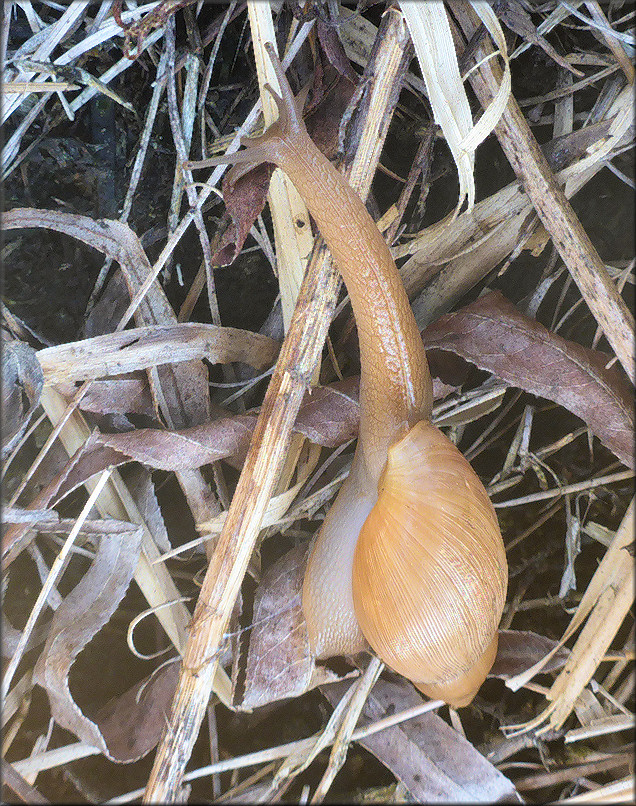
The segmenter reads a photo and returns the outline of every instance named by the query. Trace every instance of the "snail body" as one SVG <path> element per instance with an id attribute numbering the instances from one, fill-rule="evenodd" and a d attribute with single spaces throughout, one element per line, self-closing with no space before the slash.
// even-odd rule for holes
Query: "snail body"
<path id="1" fill-rule="evenodd" d="M 379 483 L 379 497 L 361 529 L 356 544 L 352 569 L 353 596 L 356 618 L 368 642 L 387 665 L 409 679 L 427 695 L 460 706 L 469 703 L 494 661 L 498 623 L 505 599 L 506 560 L 494 509 L 479 479 L 458 449 L 431 422 L 421 421 L 389 449 L 387 461 Z"/>
<path id="2" fill-rule="evenodd" d="M 391 252 L 359 197 L 309 138 L 281 66 L 272 47 L 267 46 L 281 89 L 281 97 L 273 93 L 280 117 L 262 136 L 248 140 L 246 150 L 196 163 L 189 163 L 189 168 L 232 162 L 228 184 L 262 162 L 274 163 L 289 175 L 317 224 L 347 285 L 358 329 L 361 367 L 359 437 L 351 471 L 328 513 L 310 553 L 303 588 L 303 606 L 311 648 L 317 658 L 357 652 L 370 646 L 386 664 L 415 683 L 424 693 L 458 706 L 471 701 L 493 663 L 497 646 L 497 629 L 505 598 L 507 579 L 505 553 L 495 514 L 481 482 L 460 452 L 430 421 L 432 402 L 431 381 L 421 337 Z"/>

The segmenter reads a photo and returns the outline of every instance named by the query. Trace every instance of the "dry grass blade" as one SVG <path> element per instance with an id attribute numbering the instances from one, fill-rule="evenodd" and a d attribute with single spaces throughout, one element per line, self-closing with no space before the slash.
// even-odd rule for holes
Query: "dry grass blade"
<path id="1" fill-rule="evenodd" d="M 486 4 L 475 3 L 475 9 L 497 42 L 505 65 L 503 76 L 492 102 L 477 125 L 473 126 L 472 115 L 460 73 L 451 31 L 443 4 L 439 2 L 422 3 L 403 0 L 400 4 L 412 38 L 436 121 L 441 127 L 458 169 L 460 189 L 457 211 L 467 197 L 469 211 L 475 203 L 474 165 L 475 149 L 491 131 L 502 113 L 510 91 L 510 71 L 505 40 L 496 16 Z"/>
<path id="2" fill-rule="evenodd" d="M 152 325 L 127 330 L 121 333 L 109 334 L 40 350 L 37 354 L 47 384 L 54 385 L 69 381 L 85 380 L 121 374 L 169 363 L 178 363 L 204 358 L 212 363 L 244 362 L 257 369 L 264 369 L 276 358 L 279 347 L 273 340 L 250 331 L 193 323 Z"/>
<path id="3" fill-rule="evenodd" d="M 271 178 L 268 195 L 276 246 L 277 271 L 285 326 L 286 331 L 289 325 L 307 263 L 307 258 L 313 245 L 313 241 L 307 208 L 291 181 L 278 169 Z M 265 88 L 267 84 L 280 95 L 280 88 L 265 49 L 266 42 L 275 43 L 276 39 L 271 5 L 264 3 L 248 3 L 248 11 L 265 127 L 269 126 L 277 118 L 276 106 L 270 92 Z M 290 35 L 296 34 L 292 27 Z"/>
<path id="4" fill-rule="evenodd" d="M 83 524 L 94 505 L 109 477 L 110 471 L 103 472 L 96 482 L 86 503 L 75 525 L 71 530 L 65 542 L 62 550 L 58 555 L 53 566 L 33 608 L 21 637 L 19 645 L 14 653 L 3 677 L 3 698 L 5 697 L 11 683 L 14 674 L 36 621 L 63 567 L 64 563 Z"/>
<path id="5" fill-rule="evenodd" d="M 360 713 L 371 690 L 375 684 L 382 670 L 384 664 L 376 657 L 373 657 L 363 675 L 354 687 L 354 692 L 333 745 L 328 765 L 320 781 L 310 803 L 321 803 L 326 796 L 336 775 L 344 763 L 355 726 L 360 716 Z"/>
<path id="6" fill-rule="evenodd" d="M 550 690 L 550 727 L 560 728 L 573 709 L 575 701 L 596 670 L 600 660 L 616 636 L 633 601 L 634 577 L 633 559 L 627 549 L 634 535 L 634 502 L 632 501 L 614 540 L 588 588 L 579 607 L 583 613 L 587 605 L 586 599 L 602 587 L 601 591 L 574 646 L 569 660 Z"/>
<path id="7" fill-rule="evenodd" d="M 284 331 L 288 331 L 307 263 L 314 242 L 307 207 L 288 177 L 277 168 L 272 175 L 268 190 L 268 201 L 274 233 L 277 274 L 281 300 Z M 276 38 L 271 6 L 265 3 L 248 3 L 248 13 L 265 127 L 271 125 L 277 116 L 276 105 L 269 88 L 280 95 L 280 86 L 265 49 L 266 43 L 276 43 Z M 305 440 L 296 434 L 290 442 L 288 454 L 275 487 L 275 493 L 283 494 L 289 486 Z M 313 386 L 318 380 L 319 366 L 316 366 L 311 382 Z M 290 35 L 294 34 L 297 26 L 293 25 Z"/>
<path id="8" fill-rule="evenodd" d="M 542 669 L 545 664 L 563 643 L 586 621 L 583 629 L 564 668 L 550 690 L 548 696 L 551 701 L 547 709 L 531 722 L 510 730 L 510 734 L 536 727 L 549 719 L 549 724 L 544 730 L 561 727 L 572 710 L 577 698 L 589 681 L 622 624 L 633 597 L 634 571 L 632 558 L 627 548 L 633 538 L 634 516 L 634 501 L 632 501 L 614 538 L 586 591 L 561 641 L 545 658 L 525 672 L 506 682 L 513 690 L 525 684 Z"/>

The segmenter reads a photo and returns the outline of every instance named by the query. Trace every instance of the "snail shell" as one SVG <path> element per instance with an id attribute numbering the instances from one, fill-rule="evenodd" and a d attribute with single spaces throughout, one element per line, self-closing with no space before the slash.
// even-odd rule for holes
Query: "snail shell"
<path id="1" fill-rule="evenodd" d="M 378 500 L 361 528 L 354 555 L 352 580 L 355 614 L 368 643 L 386 664 L 409 679 L 424 693 L 458 707 L 471 701 L 490 669 L 496 655 L 498 626 L 504 604 L 507 584 L 507 568 L 505 552 L 494 509 L 477 475 L 457 448 L 429 421 L 421 421 L 389 449 L 387 462 L 380 480 Z"/>

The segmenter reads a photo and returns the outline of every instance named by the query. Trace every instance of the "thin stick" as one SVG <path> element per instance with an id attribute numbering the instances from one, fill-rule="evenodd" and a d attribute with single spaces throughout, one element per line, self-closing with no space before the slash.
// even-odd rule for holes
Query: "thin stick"
<path id="1" fill-rule="evenodd" d="M 630 470 L 626 470 L 581 482 L 528 495 L 519 498 L 498 502 L 493 502 L 493 506 L 497 508 L 520 505 L 562 496 L 568 493 L 574 493 L 593 488 L 606 484 L 628 480 L 634 476 L 634 471 Z"/>

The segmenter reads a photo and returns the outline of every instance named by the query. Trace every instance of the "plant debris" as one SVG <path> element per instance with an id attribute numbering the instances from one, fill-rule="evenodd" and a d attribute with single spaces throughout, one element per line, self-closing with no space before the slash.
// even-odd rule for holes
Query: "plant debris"
<path id="1" fill-rule="evenodd" d="M 152 800 L 321 802 L 633 802 L 634 640 L 633 611 L 633 187 L 634 17 L 624 0 L 508 0 L 381 4 L 162 0 L 64 4 L 27 0 L 2 6 L 4 239 L 2 390 L 3 520 L 3 798 L 8 802 L 130 802 L 144 794 Z M 434 374 L 434 419 L 470 460 L 495 504 L 508 556 L 510 583 L 495 663 L 474 702 L 458 711 L 428 700 L 369 653 L 318 661 L 311 654 L 300 598 L 308 548 L 350 466 L 358 429 L 359 359 L 349 303 L 305 205 L 283 174 L 266 165 L 229 183 L 213 157 L 235 149 L 276 120 L 266 42 L 277 44 L 313 140 L 362 196 L 398 261 Z M 184 692 L 180 671 L 183 654 L 198 668 L 192 689 Z"/>

